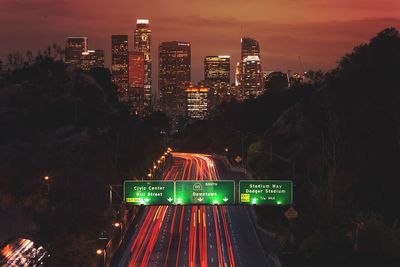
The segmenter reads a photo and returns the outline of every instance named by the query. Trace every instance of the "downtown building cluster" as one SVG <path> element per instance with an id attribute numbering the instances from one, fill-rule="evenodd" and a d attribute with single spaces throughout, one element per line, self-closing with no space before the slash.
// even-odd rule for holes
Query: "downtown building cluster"
<path id="1" fill-rule="evenodd" d="M 113 83 L 117 85 L 120 100 L 127 103 L 133 115 L 144 116 L 155 110 L 162 111 L 172 118 L 185 117 L 191 119 L 205 119 L 224 101 L 229 101 L 234 98 L 240 101 L 260 96 L 264 90 L 261 66 L 260 47 L 258 42 L 252 38 L 244 37 L 241 41 L 241 59 L 236 65 L 235 82 L 231 85 L 231 57 L 227 55 L 204 56 L 204 80 L 200 81 L 197 85 L 193 85 L 191 78 L 191 43 L 184 41 L 172 41 L 160 43 L 158 49 L 158 92 L 152 84 L 152 34 L 148 19 L 137 19 L 136 28 L 133 35 L 133 50 L 128 46 L 128 35 L 111 35 L 111 70 Z M 88 50 L 88 37 L 69 37 L 66 46 L 66 62 L 82 68 L 87 71 L 94 67 L 104 67 L 104 50 Z"/>
<path id="2" fill-rule="evenodd" d="M 98 67 L 104 68 L 104 50 L 100 49 L 88 49 L 88 37 L 68 37 L 65 48 L 65 62 L 74 66 L 79 67 L 84 70 L 90 70 L 91 68 Z"/>

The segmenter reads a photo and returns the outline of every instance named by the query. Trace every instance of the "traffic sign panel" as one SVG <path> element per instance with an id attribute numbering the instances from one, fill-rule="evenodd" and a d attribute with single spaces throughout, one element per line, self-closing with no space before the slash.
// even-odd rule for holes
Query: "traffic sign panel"
<path id="1" fill-rule="evenodd" d="M 259 205 L 288 205 L 292 204 L 293 196 L 292 181 L 288 180 L 243 180 L 239 182 L 240 204 Z"/>
<path id="2" fill-rule="evenodd" d="M 206 204 L 204 205 L 213 204 L 235 204 L 235 181 L 219 180 L 207 180 L 205 181 L 175 181 L 175 187 L 176 193 L 175 204 L 181 205 L 200 204 Z"/>
<path id="3" fill-rule="evenodd" d="M 298 212 L 292 207 L 291 207 L 287 210 L 286 210 L 284 214 L 287 219 L 290 220 L 296 219 L 298 216 Z"/>
<path id="4" fill-rule="evenodd" d="M 124 181 L 124 199 L 125 203 L 133 205 L 162 205 L 173 204 L 174 200 L 174 181 L 135 181 Z"/>

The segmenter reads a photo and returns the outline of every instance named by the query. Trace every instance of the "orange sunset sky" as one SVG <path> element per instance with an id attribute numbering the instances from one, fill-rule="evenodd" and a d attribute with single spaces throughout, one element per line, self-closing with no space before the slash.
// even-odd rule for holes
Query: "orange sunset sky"
<path id="1" fill-rule="evenodd" d="M 154 63 L 155 81 L 157 74 L 157 52 L 159 43 L 163 41 L 190 41 L 192 45 L 192 78 L 195 83 L 203 78 L 203 58 L 207 55 L 231 55 L 233 64 L 238 60 L 240 53 L 240 36 L 255 37 L 260 43 L 262 51 L 263 70 L 301 71 L 298 55 L 301 57 L 305 69 L 317 69 L 328 70 L 334 67 L 339 58 L 358 44 L 366 42 L 379 31 L 387 27 L 395 27 L 400 30 L 400 0 L 217 0 L 79 0 L 0 0 L 0 59 L 5 60 L 7 54 L 14 51 L 39 50 L 52 43 L 57 43 L 63 46 L 67 36 L 87 36 L 89 40 L 89 47 L 95 49 L 104 49 L 106 54 L 106 66 L 110 65 L 111 34 L 128 34 L 131 41 L 137 18 L 149 18 L 153 35 L 152 51 Z"/>

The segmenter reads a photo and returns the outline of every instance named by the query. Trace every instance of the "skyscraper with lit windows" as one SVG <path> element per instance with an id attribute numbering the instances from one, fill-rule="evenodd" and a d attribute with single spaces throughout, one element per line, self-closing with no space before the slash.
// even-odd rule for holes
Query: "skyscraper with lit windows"
<path id="1" fill-rule="evenodd" d="M 97 67 L 104 68 L 104 50 L 100 49 L 96 49 L 94 50 L 90 49 L 85 52 L 81 52 L 81 68 L 84 70 L 88 71 L 93 68 Z"/>
<path id="2" fill-rule="evenodd" d="M 190 84 L 191 78 L 191 46 L 189 42 L 181 42 L 174 41 L 170 42 L 164 42 L 159 45 L 159 82 L 160 104 L 161 110 L 171 117 L 181 116 L 185 116 L 186 110 L 186 104 L 185 89 Z"/>
<path id="3" fill-rule="evenodd" d="M 222 102 L 226 96 L 230 94 L 230 56 L 206 56 L 204 60 L 204 80 L 206 85 L 210 88 L 213 95 L 217 98 L 217 102 Z"/>
<path id="4" fill-rule="evenodd" d="M 112 45 L 111 62 L 112 80 L 118 87 L 118 94 L 121 100 L 126 102 L 128 97 L 128 35 L 112 35 Z"/>
<path id="5" fill-rule="evenodd" d="M 133 51 L 129 51 L 129 70 L 128 75 L 129 79 L 128 96 L 128 101 L 133 112 L 137 115 L 143 115 L 144 107 L 145 109 L 144 102 L 144 96 L 145 74 L 145 56 L 143 52 Z"/>
<path id="6" fill-rule="evenodd" d="M 83 52 L 87 52 L 88 50 L 88 38 L 86 37 L 68 37 L 67 40 L 65 48 L 65 62 L 68 64 L 72 64 L 76 66 L 80 67 L 81 63 L 81 57 Z"/>
<path id="7" fill-rule="evenodd" d="M 185 92 L 186 94 L 186 112 L 188 118 L 192 119 L 196 119 L 203 120 L 207 118 L 209 111 L 209 88 L 203 86 L 197 87 L 189 86 L 191 87 L 186 88 Z"/>
<path id="8" fill-rule="evenodd" d="M 247 37 L 243 37 L 241 40 L 241 61 L 237 64 L 236 79 L 236 84 L 239 86 L 242 100 L 246 99 L 259 96 L 263 94 L 263 78 L 261 65 L 260 50 L 259 42 L 254 39 Z"/>
<path id="9" fill-rule="evenodd" d="M 136 23 L 136 29 L 134 33 L 134 51 L 138 52 L 142 52 L 144 55 L 144 67 L 145 69 L 143 98 L 144 102 L 143 104 L 146 110 L 149 112 L 151 108 L 152 104 L 152 69 L 151 46 L 151 41 L 152 37 L 148 19 L 138 19 Z"/>
<path id="10" fill-rule="evenodd" d="M 251 97 L 257 97 L 263 94 L 263 77 L 261 69 L 261 62 L 259 56 L 248 56 L 242 60 L 242 73 L 241 92 L 243 99 L 247 99 Z"/>

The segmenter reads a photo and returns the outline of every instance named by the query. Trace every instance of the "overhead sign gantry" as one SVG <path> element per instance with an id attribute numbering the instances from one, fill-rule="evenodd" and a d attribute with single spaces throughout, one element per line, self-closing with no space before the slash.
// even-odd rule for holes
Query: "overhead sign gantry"
<path id="1" fill-rule="evenodd" d="M 132 205 L 231 205 L 235 204 L 252 205 L 290 205 L 293 201 L 293 188 L 292 181 L 288 180 L 243 180 L 239 181 L 239 201 L 236 203 L 236 190 L 235 181 L 231 180 L 196 180 L 162 181 L 150 180 L 142 181 L 134 180 L 124 181 L 124 203 Z"/>

